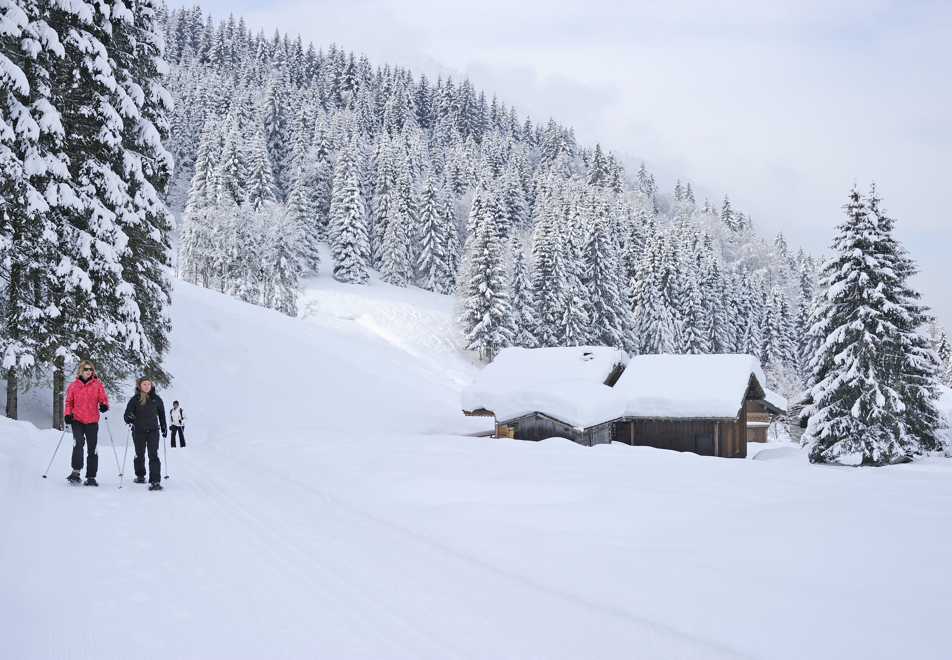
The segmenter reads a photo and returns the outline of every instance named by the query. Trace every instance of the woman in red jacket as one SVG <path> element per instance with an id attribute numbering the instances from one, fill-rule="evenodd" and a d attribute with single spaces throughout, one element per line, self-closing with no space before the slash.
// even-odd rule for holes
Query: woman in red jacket
<path id="1" fill-rule="evenodd" d="M 74 471 L 67 477 L 70 482 L 78 483 L 80 479 L 80 471 L 83 466 L 83 445 L 87 446 L 87 465 L 85 486 L 98 486 L 96 479 L 98 468 L 98 458 L 97 447 L 98 425 L 100 414 L 108 410 L 108 400 L 104 389 L 96 374 L 93 364 L 88 360 L 80 363 L 77 378 L 68 386 L 65 398 L 65 422 L 71 426 L 74 439 L 71 465 Z"/>

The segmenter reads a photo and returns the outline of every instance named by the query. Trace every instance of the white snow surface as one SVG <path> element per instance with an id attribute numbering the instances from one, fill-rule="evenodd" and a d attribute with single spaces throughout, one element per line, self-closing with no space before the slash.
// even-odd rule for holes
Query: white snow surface
<path id="1" fill-rule="evenodd" d="M 576 347 L 527 349 L 515 347 L 503 349 L 477 376 L 471 385 L 463 389 L 460 397 L 462 408 L 468 411 L 483 409 L 494 412 L 498 421 L 511 420 L 526 414 L 540 412 L 572 426 L 583 428 L 622 416 L 625 402 L 613 389 L 603 384 L 617 364 L 627 364 L 628 356 L 624 351 L 605 347 Z"/>
<path id="2" fill-rule="evenodd" d="M 736 418 L 745 398 L 751 375 L 755 376 L 762 387 L 765 382 L 764 374 L 757 359 L 749 355 L 665 355 L 643 355 L 634 357 L 614 387 L 626 400 L 625 416 L 649 418 Z"/>
<path id="3" fill-rule="evenodd" d="M 307 282 L 308 318 L 293 319 L 176 281 L 169 367 L 177 379 L 161 396 L 179 400 L 189 417 L 186 448 L 167 449 L 165 490 L 156 494 L 130 482 L 132 457 L 127 458 L 122 489 L 118 489 L 126 432 L 115 413 L 100 428 L 100 489 L 69 486 L 69 436 L 42 480 L 61 434 L 49 429 L 48 399 L 31 392 L 20 401 L 25 421 L 0 420 L 0 656 L 7 658 L 693 658 L 948 658 L 952 628 L 941 624 L 952 593 L 952 565 L 941 552 L 952 543 L 952 460 L 934 458 L 878 469 L 810 465 L 803 450 L 787 442 L 748 446 L 754 460 L 731 460 L 617 444 L 583 447 L 559 438 L 536 443 L 463 436 L 491 426 L 491 419 L 462 417 L 459 392 L 481 372 L 456 347 L 451 300 L 412 288 L 341 285 L 323 275 Z"/>

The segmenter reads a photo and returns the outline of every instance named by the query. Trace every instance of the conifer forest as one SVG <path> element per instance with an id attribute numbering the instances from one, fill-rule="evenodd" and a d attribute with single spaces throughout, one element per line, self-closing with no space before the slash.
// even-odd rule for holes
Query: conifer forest
<path id="1" fill-rule="evenodd" d="M 54 396 L 61 396 L 64 373 L 87 356 L 108 364 L 112 384 L 148 368 L 163 383 L 172 273 L 189 282 L 296 317 L 301 278 L 327 271 L 342 283 L 366 284 L 371 268 L 388 284 L 455 295 L 460 347 L 490 360 L 501 348 L 601 345 L 642 353 L 748 353 L 762 361 L 769 387 L 791 400 L 790 429 L 800 429 L 796 414 L 804 404 L 813 411 L 805 435 L 818 462 L 860 452 L 865 463 L 881 464 L 940 447 L 938 414 L 932 402 L 938 382 L 952 383 L 952 348 L 907 282 L 916 266 L 892 235 L 893 225 L 875 192 L 843 191 L 846 216 L 828 261 L 788 245 L 782 234 L 768 240 L 730 198 L 698 199 L 688 182 L 663 191 L 645 164 L 627 169 L 607 145 L 579 145 L 572 130 L 550 117 L 530 117 L 464 79 L 419 76 L 395 63 L 376 63 L 336 45 L 317 47 L 288 34 L 252 32 L 241 17 L 217 21 L 197 7 L 170 11 L 158 0 L 57 3 L 40 0 L 0 0 L 0 160 L 3 335 L 0 339 L 9 403 L 18 390 L 54 376 Z"/>

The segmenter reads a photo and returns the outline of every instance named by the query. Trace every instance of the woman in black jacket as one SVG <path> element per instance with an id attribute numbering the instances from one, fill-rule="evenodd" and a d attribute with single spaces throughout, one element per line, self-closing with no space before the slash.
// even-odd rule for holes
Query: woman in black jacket
<path id="1" fill-rule="evenodd" d="M 149 456 L 149 475 L 150 489 L 161 489 L 161 466 L 158 454 L 159 432 L 160 428 L 163 439 L 168 434 L 163 400 L 156 394 L 153 384 L 149 378 L 143 377 L 136 382 L 136 393 L 127 404 L 123 421 L 133 426 L 133 437 L 135 449 L 134 469 L 136 474 L 135 483 L 145 483 L 145 452 L 147 447 Z"/>

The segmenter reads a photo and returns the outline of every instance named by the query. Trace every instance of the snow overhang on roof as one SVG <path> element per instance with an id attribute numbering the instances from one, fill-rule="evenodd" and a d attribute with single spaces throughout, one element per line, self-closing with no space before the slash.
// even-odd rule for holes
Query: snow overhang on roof
<path id="1" fill-rule="evenodd" d="M 766 407 L 772 414 L 781 415 L 786 414 L 788 407 L 788 402 L 786 398 L 781 395 L 766 388 L 763 388 L 765 396 L 760 400 L 757 401 Z"/>
<path id="2" fill-rule="evenodd" d="M 575 427 L 587 427 L 621 416 L 624 406 L 621 398 L 605 383 L 610 377 L 617 376 L 616 366 L 624 368 L 629 359 L 626 353 L 617 349 L 605 347 L 560 347 L 539 349 L 507 348 L 500 352 L 493 362 L 485 367 L 470 386 L 464 388 L 461 394 L 461 403 L 464 411 L 484 410 L 493 412 L 500 422 L 535 412 L 539 412 Z"/>
<path id="3" fill-rule="evenodd" d="M 632 358 L 614 389 L 621 393 L 626 401 L 625 417 L 661 419 L 736 419 L 745 400 L 753 378 L 761 390 L 765 378 L 758 360 L 750 355 L 643 355 Z"/>

